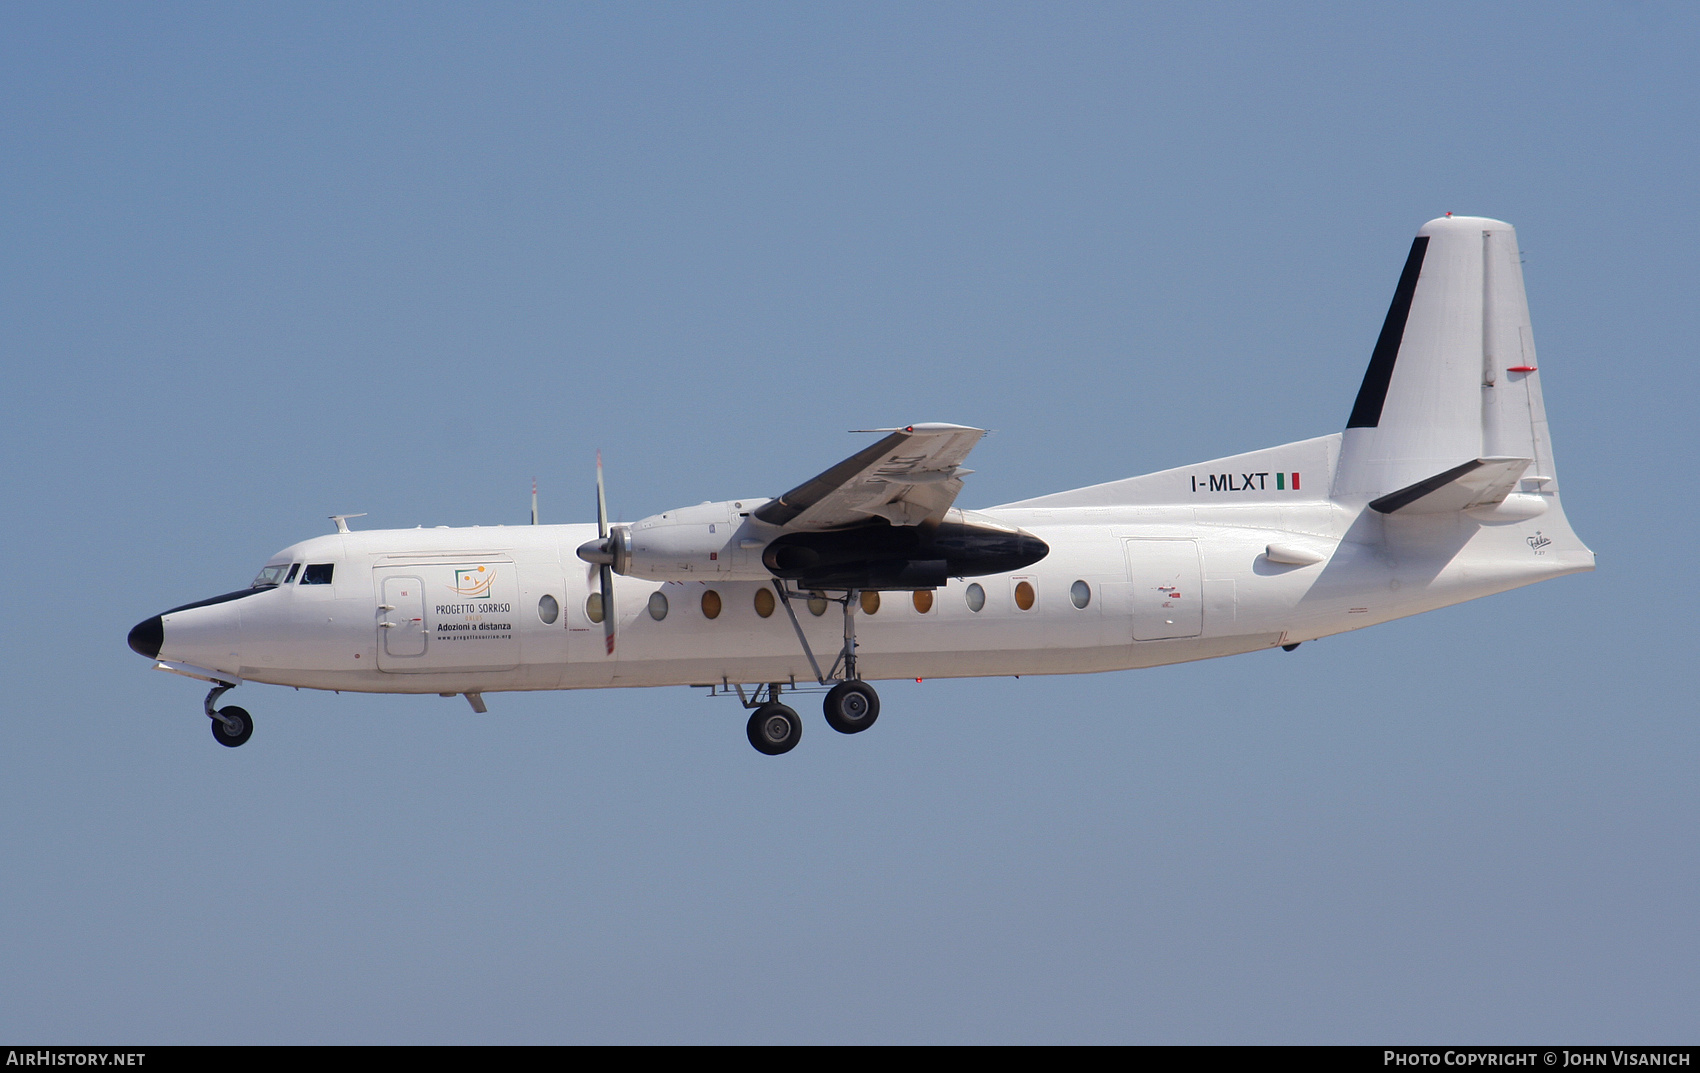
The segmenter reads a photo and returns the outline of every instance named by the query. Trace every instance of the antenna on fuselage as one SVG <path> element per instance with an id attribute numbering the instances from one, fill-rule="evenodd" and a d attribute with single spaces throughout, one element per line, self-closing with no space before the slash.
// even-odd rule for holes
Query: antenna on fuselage
<path id="1" fill-rule="evenodd" d="M 531 524 L 534 526 L 539 524 L 538 513 L 538 503 L 537 480 L 534 476 L 532 483 L 531 504 Z"/>
<path id="2" fill-rule="evenodd" d="M 328 516 L 335 524 L 335 532 L 345 534 L 351 532 L 346 519 L 368 516 L 365 511 L 360 513 Z"/>

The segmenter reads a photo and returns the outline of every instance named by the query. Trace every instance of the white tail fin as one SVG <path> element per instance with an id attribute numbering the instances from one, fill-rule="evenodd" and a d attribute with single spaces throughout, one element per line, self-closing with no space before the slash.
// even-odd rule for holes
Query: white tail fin
<path id="1" fill-rule="evenodd" d="M 1413 243 L 1343 437 L 1332 493 L 1340 499 L 1375 499 L 1408 489 L 1472 462 L 1531 460 L 1505 483 L 1524 492 L 1556 495 L 1557 490 L 1515 232 L 1509 224 L 1486 218 L 1448 216 L 1428 222 Z"/>
<path id="2" fill-rule="evenodd" d="M 1412 515 L 1471 510 L 1501 522 L 1540 515 L 1557 503 L 1557 488 L 1515 233 L 1509 224 L 1487 218 L 1447 216 L 1423 225 L 1413 243 L 1344 433 L 1007 504 L 1022 507 L 1189 504 L 1320 499 L 1366 502 L 1380 513 Z"/>

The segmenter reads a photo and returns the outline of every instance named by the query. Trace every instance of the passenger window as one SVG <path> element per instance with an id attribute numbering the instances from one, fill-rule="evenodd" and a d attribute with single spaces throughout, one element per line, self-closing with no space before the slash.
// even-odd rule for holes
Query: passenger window
<path id="1" fill-rule="evenodd" d="M 327 563 L 325 564 L 311 564 L 306 566 L 300 584 L 305 585 L 332 584 L 334 564 Z"/>

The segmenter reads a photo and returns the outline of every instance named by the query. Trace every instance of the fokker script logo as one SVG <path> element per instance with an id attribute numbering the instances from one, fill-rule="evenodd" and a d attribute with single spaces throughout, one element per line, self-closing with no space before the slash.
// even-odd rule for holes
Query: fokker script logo
<path id="1" fill-rule="evenodd" d="M 1551 544 L 1552 540 L 1544 536 L 1538 529 L 1535 535 L 1526 538 L 1526 541 L 1534 552 L 1538 555 L 1543 553 L 1542 549 Z"/>

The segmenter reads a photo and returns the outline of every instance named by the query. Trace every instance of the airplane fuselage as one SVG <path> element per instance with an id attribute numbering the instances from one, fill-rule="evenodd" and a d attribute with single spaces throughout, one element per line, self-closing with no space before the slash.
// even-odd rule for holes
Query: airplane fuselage
<path id="1" fill-rule="evenodd" d="M 1081 673 L 1170 664 L 1293 644 L 1468 600 L 1592 566 L 1592 557 L 1561 524 L 1565 544 L 1540 544 L 1536 531 L 1553 517 L 1497 525 L 1456 518 L 1396 522 L 1331 500 L 1286 503 L 1202 502 L 1194 506 L 993 509 L 984 514 L 1042 538 L 1051 549 L 1043 560 L 1015 572 L 949 581 L 937 590 L 883 592 L 856 607 L 857 648 L 864 680 Z M 292 581 L 163 616 L 160 660 L 220 679 L 350 691 L 426 693 L 815 681 L 815 673 L 771 581 L 619 579 L 616 595 L 620 644 L 611 656 L 587 605 L 597 584 L 573 550 L 596 535 L 592 524 L 359 531 L 313 537 L 272 557 Z M 825 601 L 797 599 L 792 608 L 817 657 L 834 653 L 842 640 L 841 613 Z M 1300 550 L 1304 564 L 1272 560 L 1270 547 Z"/>
<path id="2" fill-rule="evenodd" d="M 802 725 L 783 690 L 834 681 L 821 706 L 830 727 L 848 735 L 866 730 L 880 714 L 878 696 L 866 680 L 1078 673 L 1156 666 L 1297 644 L 1594 567 L 1594 556 L 1572 531 L 1562 509 L 1514 230 L 1500 220 L 1449 216 L 1427 222 L 1415 237 L 1343 432 L 971 512 L 953 506 L 982 429 L 938 422 L 875 430 L 882 438 L 778 497 L 704 503 L 610 525 L 598 462 L 597 525 L 348 531 L 313 538 L 274 555 L 251 588 L 156 615 L 131 630 L 129 645 L 164 669 L 213 683 L 202 707 L 222 745 L 242 745 L 254 728 L 247 710 L 214 703 L 242 681 L 345 691 L 462 694 L 481 712 L 486 692 L 635 686 L 764 686 L 746 729 L 753 747 L 776 756 L 798 743 Z"/>

